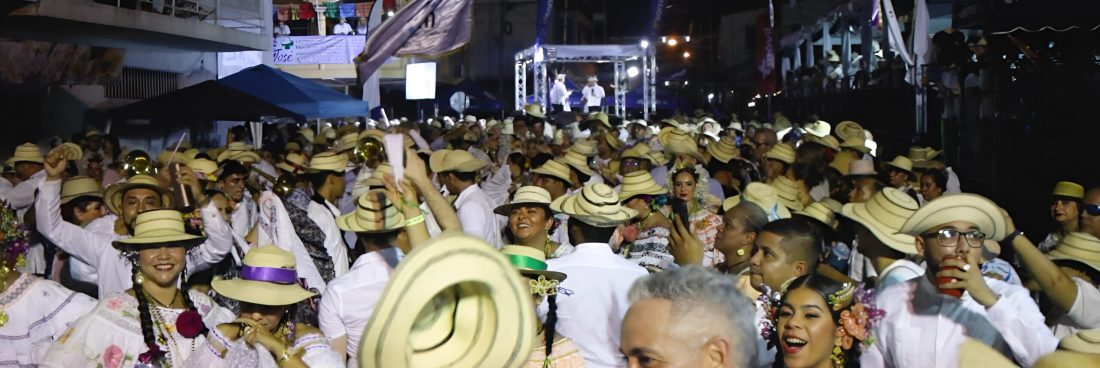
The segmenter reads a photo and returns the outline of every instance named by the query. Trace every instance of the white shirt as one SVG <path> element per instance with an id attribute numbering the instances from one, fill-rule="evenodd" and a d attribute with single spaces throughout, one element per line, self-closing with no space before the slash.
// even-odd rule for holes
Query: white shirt
<path id="1" fill-rule="evenodd" d="M 582 89 L 582 95 L 585 100 L 585 107 L 597 107 L 601 106 L 602 100 L 605 96 L 605 91 L 603 87 L 598 85 L 586 86 Z"/>
<path id="2" fill-rule="evenodd" d="M 277 35 L 288 36 L 292 33 L 289 26 L 284 24 L 284 25 L 280 26 L 275 29 L 275 34 Z"/>
<path id="3" fill-rule="evenodd" d="M 350 35 L 355 33 L 349 23 L 340 23 L 335 25 L 333 33 L 337 35 Z"/>
<path id="4" fill-rule="evenodd" d="M 70 268 L 70 275 L 73 279 L 93 284 L 98 284 L 98 274 L 95 268 L 74 257 L 68 260 Z M 113 234 L 115 222 L 118 218 L 115 214 L 109 214 L 93 221 L 84 227 L 84 229 L 93 232 L 104 234 Z"/>
<path id="5" fill-rule="evenodd" d="M 42 170 L 32 175 L 29 179 L 25 180 L 14 186 L 9 190 L 0 194 L 0 198 L 11 206 L 15 210 L 17 214 L 21 219 L 31 204 L 33 204 L 35 199 L 35 192 L 45 179 L 46 175 L 45 170 Z"/>
<path id="6" fill-rule="evenodd" d="M 347 273 L 349 269 L 349 262 L 347 253 L 348 249 L 344 242 L 343 235 L 336 224 L 335 219 L 340 213 L 338 209 L 326 200 L 325 207 L 311 200 L 307 207 L 307 212 L 310 218 L 320 229 L 325 235 L 324 246 L 334 265 L 335 276 L 338 277 Z"/>
<path id="7" fill-rule="evenodd" d="M 569 105 L 567 104 L 569 93 L 564 83 L 560 81 L 555 81 L 550 92 L 550 98 L 551 104 L 556 104 Z"/>
<path id="8" fill-rule="evenodd" d="M 875 285 L 875 290 L 878 291 L 884 290 L 888 287 L 897 284 L 905 282 L 924 275 L 925 269 L 920 265 L 905 259 L 901 259 L 895 261 L 885 268 L 879 277 Z"/>
<path id="9" fill-rule="evenodd" d="M 0 350 L 0 366 L 11 367 L 31 367 L 40 363 L 47 350 L 77 319 L 91 311 L 96 306 L 97 301 L 83 294 L 74 292 L 53 281 L 42 279 L 29 274 L 21 274 L 0 296 L 0 303 L 10 319 L 0 329 L 0 341 L 4 341 L 4 348 Z"/>
<path id="10" fill-rule="evenodd" d="M 945 193 L 951 194 L 954 193 L 961 193 L 960 179 L 958 177 L 951 167 L 947 167 L 945 171 L 946 171 L 947 175 L 947 187 Z"/>
<path id="11" fill-rule="evenodd" d="M 468 187 L 460 193 L 454 203 L 459 220 L 464 232 L 469 235 L 482 239 L 499 250 L 502 246 L 501 230 L 493 212 L 493 202 L 488 196 L 478 185 L 474 184 Z"/>
<path id="12" fill-rule="evenodd" d="M 876 330 L 876 339 L 873 345 L 861 355 L 862 367 L 955 367 L 958 361 L 959 347 L 967 337 L 981 341 L 1024 366 L 1032 366 L 1041 356 L 1056 350 L 1058 342 L 1046 327 L 1043 316 L 1025 288 L 985 277 L 986 284 L 1001 298 L 988 310 L 972 299 L 968 292 L 961 299 L 939 294 L 936 287 L 925 277 L 919 277 L 887 288 L 876 296 L 877 306 L 885 311 L 885 316 Z"/>
<path id="13" fill-rule="evenodd" d="M 646 269 L 613 253 L 607 243 L 583 243 L 575 246 L 574 253 L 547 261 L 549 270 L 566 273 L 568 277 L 560 286 L 556 299 L 557 330 L 560 334 L 573 340 L 581 352 L 588 368 L 621 367 L 626 365 L 619 350 L 621 325 L 629 306 L 626 294 L 636 280 L 649 274 Z M 544 301 L 539 307 L 539 315 L 544 316 L 549 307 Z"/>
<path id="14" fill-rule="evenodd" d="M 356 358 L 360 339 L 377 303 L 380 299 L 393 272 L 404 255 L 398 248 L 388 248 L 364 254 L 359 257 L 348 273 L 331 281 L 322 296 L 318 313 L 320 328 L 326 337 L 332 339 L 347 336 L 348 368 L 356 368 L 358 362 Z"/>
<path id="15" fill-rule="evenodd" d="M 241 200 L 237 205 L 230 217 L 232 230 L 233 234 L 238 237 L 245 238 L 255 225 L 258 218 L 255 204 L 249 191 L 245 190 Z"/>
<path id="16" fill-rule="evenodd" d="M 37 200 L 35 202 L 37 229 L 42 235 L 64 251 L 95 268 L 99 274 L 98 292 L 101 296 L 124 291 L 132 287 L 132 278 L 131 263 L 121 255 L 120 251 L 113 247 L 111 242 L 130 237 L 111 233 L 107 234 L 92 232 L 73 224 L 63 221 L 60 212 L 60 198 L 61 180 L 42 182 Z M 229 225 L 222 217 L 215 205 L 211 202 L 200 211 L 208 239 L 187 253 L 187 272 L 192 274 L 209 268 L 223 259 L 232 247 L 232 237 Z"/>
<path id="17" fill-rule="evenodd" d="M 1053 328 L 1053 332 L 1056 338 L 1060 339 L 1073 334 L 1080 330 L 1084 330 L 1100 328 L 1100 289 L 1093 285 L 1079 278 L 1073 277 L 1072 279 L 1077 285 L 1077 294 L 1073 304 L 1068 312 L 1057 320 L 1057 324 Z"/>

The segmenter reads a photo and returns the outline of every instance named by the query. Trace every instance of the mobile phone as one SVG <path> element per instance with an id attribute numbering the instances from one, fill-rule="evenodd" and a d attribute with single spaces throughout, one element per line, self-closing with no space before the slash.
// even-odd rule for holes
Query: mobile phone
<path id="1" fill-rule="evenodd" d="M 672 209 L 674 216 L 679 217 L 682 223 L 687 227 L 689 223 L 687 204 L 683 199 L 672 197 L 668 201 Z"/>

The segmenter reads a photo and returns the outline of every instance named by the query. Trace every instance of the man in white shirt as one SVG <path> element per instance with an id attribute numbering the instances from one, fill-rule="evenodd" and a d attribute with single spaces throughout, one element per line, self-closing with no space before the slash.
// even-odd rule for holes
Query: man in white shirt
<path id="1" fill-rule="evenodd" d="M 15 175 L 20 182 L 1 194 L 0 198 L 14 209 L 17 215 L 21 217 L 35 200 L 34 194 L 46 175 L 43 163 L 43 158 L 40 148 L 32 143 L 24 143 L 16 148 L 13 156 L 9 161 L 14 169 Z"/>
<path id="2" fill-rule="evenodd" d="M 859 252 L 869 260 L 878 277 L 874 284 L 876 290 L 882 290 L 889 286 L 916 278 L 924 274 L 924 268 L 906 258 L 917 254 L 913 236 L 897 233 L 901 226 L 919 207 L 913 198 L 894 188 L 885 188 L 873 195 L 870 201 L 862 203 L 850 203 L 843 206 L 842 214 L 855 222 L 856 240 Z"/>
<path id="3" fill-rule="evenodd" d="M 572 183 L 570 177 L 570 170 L 567 165 L 557 160 L 551 160 L 536 169 L 532 170 L 533 184 L 548 191 L 551 197 L 551 200 L 555 200 L 567 194 L 572 189 Z M 555 213 L 554 216 L 560 225 L 550 234 L 550 240 L 556 242 L 562 246 L 558 249 L 570 248 L 571 243 L 565 226 L 561 226 L 568 221 L 569 216 L 561 213 Z M 555 254 L 548 258 L 556 258 Z"/>
<path id="4" fill-rule="evenodd" d="M 570 93 L 567 89 L 564 83 L 566 75 L 565 73 L 558 73 L 556 76 L 549 94 L 551 106 L 555 114 L 564 111 L 569 111 L 568 98 Z"/>
<path id="5" fill-rule="evenodd" d="M 338 24 L 334 25 L 333 34 L 338 35 L 353 35 L 354 31 L 351 26 L 351 25 L 347 23 L 346 18 L 341 18 Z"/>
<path id="6" fill-rule="evenodd" d="M 47 239 L 66 252 L 95 268 L 99 277 L 98 292 L 101 297 L 131 288 L 132 284 L 131 264 L 111 243 L 131 235 L 127 234 L 105 234 L 88 230 L 62 220 L 60 209 L 61 176 L 68 162 L 57 152 L 46 159 L 46 177 L 40 188 L 38 197 L 35 201 L 36 229 Z M 109 188 L 105 195 L 108 209 L 119 215 L 124 226 L 116 225 L 116 229 L 128 228 L 137 214 L 146 210 L 169 207 L 169 193 L 152 177 L 144 175 L 135 175 L 126 182 Z M 222 217 L 215 204 L 211 202 L 201 208 L 203 227 L 208 239 L 189 253 L 187 271 L 192 274 L 206 269 L 221 261 L 229 252 L 232 245 L 232 235 L 228 224 Z M 179 171 L 179 181 L 191 187 L 195 203 L 207 202 L 191 169 Z"/>
<path id="7" fill-rule="evenodd" d="M 218 186 L 230 201 L 233 208 L 230 221 L 235 236 L 243 238 L 250 232 L 255 225 L 258 218 L 255 212 L 255 207 L 250 196 L 246 194 L 245 179 L 249 173 L 248 169 L 237 160 L 227 159 L 220 163 L 217 180 Z"/>
<path id="8" fill-rule="evenodd" d="M 646 269 L 613 253 L 608 243 L 617 226 L 624 223 L 638 214 L 634 211 L 620 205 L 618 196 L 611 187 L 601 183 L 587 185 L 577 194 L 563 196 L 552 202 L 551 209 L 571 216 L 566 224 L 571 242 L 575 245 L 574 253 L 547 261 L 549 270 L 566 273 L 568 277 L 562 284 L 557 299 L 557 318 L 556 329 L 560 334 L 573 340 L 582 353 L 587 367 L 623 367 L 626 363 L 620 350 L 621 324 L 629 305 L 627 294 L 634 281 L 648 274 Z M 540 307 L 540 315 L 544 315 L 547 306 L 544 302 Z"/>
<path id="9" fill-rule="evenodd" d="M 1024 366 L 1031 366 L 1042 356 L 1055 350 L 1058 342 L 1046 326 L 1043 315 L 1023 287 L 982 276 L 979 265 L 984 239 L 1005 239 L 1008 227 L 1001 211 L 994 203 L 983 197 L 971 194 L 954 194 L 936 199 L 918 210 L 903 224 L 898 233 L 914 236 L 916 250 L 925 256 L 927 266 L 926 275 L 887 287 L 876 295 L 876 304 L 886 313 L 877 329 L 875 343 L 861 355 L 861 365 L 865 367 L 935 367 L 954 366 L 958 360 L 960 347 L 966 338 L 978 340 Z"/>
<path id="10" fill-rule="evenodd" d="M 468 151 L 444 149 L 432 153 L 429 160 L 431 170 L 437 174 L 437 178 L 449 193 L 457 194 L 457 198 L 453 203 L 464 232 L 470 235 L 484 240 L 498 249 L 503 246 L 500 226 L 493 211 L 494 203 L 476 182 L 479 171 L 487 166 L 487 162 L 478 160 Z"/>
<path id="11" fill-rule="evenodd" d="M 344 171 L 347 161 L 346 156 L 329 151 L 315 155 L 311 160 L 309 166 L 309 176 L 314 192 L 313 200 L 307 205 L 306 211 L 313 222 L 318 226 L 325 236 L 324 247 L 333 263 L 334 276 L 339 277 L 349 270 L 348 249 L 344 243 L 343 235 L 335 222 L 336 217 L 342 215 L 336 204 L 344 194 L 345 184 Z"/>
<path id="12" fill-rule="evenodd" d="M 289 26 L 284 22 L 280 21 L 278 25 L 279 26 L 276 26 L 274 30 L 274 34 L 277 36 L 289 36 L 291 35 L 291 31 Z"/>
<path id="13" fill-rule="evenodd" d="M 597 84 L 597 77 L 592 76 L 588 78 L 586 86 L 582 90 L 582 98 L 585 108 L 585 112 L 595 112 L 600 111 L 602 102 L 606 95 L 603 87 Z"/>

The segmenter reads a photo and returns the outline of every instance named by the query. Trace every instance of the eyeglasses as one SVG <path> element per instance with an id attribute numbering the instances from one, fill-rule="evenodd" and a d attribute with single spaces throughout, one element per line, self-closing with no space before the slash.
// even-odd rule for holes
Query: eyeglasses
<path id="1" fill-rule="evenodd" d="M 1088 204 L 1084 204 L 1083 206 L 1086 213 L 1092 216 L 1100 216 L 1100 205 Z"/>
<path id="2" fill-rule="evenodd" d="M 956 246 L 959 242 L 960 237 L 966 238 L 966 243 L 972 248 L 981 248 L 987 235 L 980 231 L 976 230 L 965 232 L 953 229 L 942 229 L 933 233 L 923 234 L 923 237 L 928 238 L 935 236 L 941 246 L 946 247 L 951 247 Z"/>

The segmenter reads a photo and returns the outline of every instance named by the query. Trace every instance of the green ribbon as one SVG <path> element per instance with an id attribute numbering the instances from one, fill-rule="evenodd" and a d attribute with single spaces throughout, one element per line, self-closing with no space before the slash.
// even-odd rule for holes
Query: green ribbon
<path id="1" fill-rule="evenodd" d="M 543 271 L 547 270 L 547 264 L 544 262 L 535 258 L 521 255 L 510 254 L 506 254 L 511 264 L 518 268 L 536 271 Z"/>

